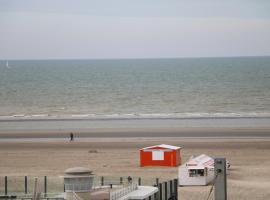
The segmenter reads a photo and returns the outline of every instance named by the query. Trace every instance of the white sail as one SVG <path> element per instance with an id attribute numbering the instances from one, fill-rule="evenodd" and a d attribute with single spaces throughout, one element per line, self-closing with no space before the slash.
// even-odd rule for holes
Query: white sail
<path id="1" fill-rule="evenodd" d="M 8 61 L 6 61 L 6 67 L 9 68 L 10 68 L 9 65 Z"/>

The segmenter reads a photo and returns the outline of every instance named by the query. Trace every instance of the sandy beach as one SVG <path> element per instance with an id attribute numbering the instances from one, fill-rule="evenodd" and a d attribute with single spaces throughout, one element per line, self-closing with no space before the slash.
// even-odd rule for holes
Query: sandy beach
<path id="1" fill-rule="evenodd" d="M 82 166 L 90 168 L 98 176 L 126 177 L 130 175 L 134 177 L 142 177 L 143 181 L 150 181 L 157 177 L 161 179 L 168 179 L 177 177 L 178 169 L 174 167 L 147 167 L 141 168 L 139 165 L 139 149 L 146 146 L 164 143 L 174 145 L 182 146 L 182 157 L 184 162 L 192 155 L 197 155 L 203 153 L 213 156 L 222 156 L 227 158 L 231 164 L 230 174 L 228 176 L 228 199 L 270 199 L 270 193 L 268 189 L 270 186 L 270 175 L 269 171 L 270 161 L 270 129 L 264 128 L 255 130 L 249 129 L 213 129 L 209 133 L 209 129 L 194 130 L 190 129 L 188 131 L 193 137 L 186 137 L 187 130 L 183 129 L 180 132 L 172 129 L 171 132 L 177 134 L 172 137 L 160 137 L 159 134 L 145 137 L 141 137 L 145 132 L 149 134 L 149 131 L 129 132 L 130 137 L 123 137 L 123 134 L 117 135 L 113 134 L 115 130 L 110 132 L 100 131 L 102 137 L 91 137 L 91 133 L 86 139 L 87 133 L 77 134 L 74 142 L 69 142 L 67 138 L 59 140 L 49 139 L 52 133 L 42 133 L 44 137 L 34 142 L 30 140 L 19 139 L 4 141 L 5 136 L 4 132 L 0 134 L 0 167 L 0 176 L 55 176 L 62 176 L 65 169 L 76 166 Z M 206 187 L 179 187 L 179 194 L 182 199 L 189 199 L 206 198 L 211 186 Z M 256 131 L 263 135 L 260 137 L 254 137 Z M 11 133 L 15 136 L 22 136 L 23 133 Z M 212 137 L 211 132 L 216 133 L 218 137 Z"/>
<path id="2" fill-rule="evenodd" d="M 125 199 L 162 200 L 221 200 L 214 197 L 216 183 L 225 177 L 225 168 L 218 168 L 225 160 L 215 160 L 216 165 L 213 170 L 213 158 L 226 158 L 230 165 L 227 176 L 227 200 L 270 200 L 270 11 L 270 1 L 216 1 L 212 0 L 202 1 L 193 0 L 187 1 L 79 1 L 38 1 L 0 0 L 0 200 L 5 198 L 27 200 L 56 200 L 60 198 L 71 200 L 96 200 L 96 196 L 100 195 L 100 199 L 121 200 Z M 159 187 L 160 198 L 151 197 L 158 189 L 151 187 L 138 187 L 134 182 L 147 186 L 159 186 L 158 181 L 165 186 Z M 179 187 L 164 183 L 180 176 Z M 208 186 L 182 186 L 188 184 L 205 184 L 211 182 Z M 178 198 L 171 194 L 167 196 L 166 191 L 175 193 L 177 188 Z M 178 158 L 179 148 L 168 145 L 181 146 L 181 158 Z M 181 160 L 183 167 L 164 167 L 177 165 Z M 157 147 L 144 148 L 161 144 L 168 144 Z M 68 168 L 83 167 L 69 170 L 65 173 Z M 152 163 L 160 166 L 147 166 Z M 104 193 L 104 184 L 108 190 Z"/>

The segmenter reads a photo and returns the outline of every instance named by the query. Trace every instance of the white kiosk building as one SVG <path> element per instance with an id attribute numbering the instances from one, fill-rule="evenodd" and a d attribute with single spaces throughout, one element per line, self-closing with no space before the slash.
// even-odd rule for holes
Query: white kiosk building
<path id="1" fill-rule="evenodd" d="M 179 167 L 179 186 L 183 186 L 202 185 L 207 185 L 213 181 L 214 179 L 214 159 L 204 154 L 201 155 L 196 157 L 192 157 L 185 163 Z"/>

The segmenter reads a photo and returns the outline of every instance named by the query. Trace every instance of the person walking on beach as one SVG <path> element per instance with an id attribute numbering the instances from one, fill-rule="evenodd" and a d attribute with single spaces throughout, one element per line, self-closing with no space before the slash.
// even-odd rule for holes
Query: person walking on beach
<path id="1" fill-rule="evenodd" d="M 70 141 L 73 141 L 74 140 L 74 136 L 72 132 L 70 134 Z"/>

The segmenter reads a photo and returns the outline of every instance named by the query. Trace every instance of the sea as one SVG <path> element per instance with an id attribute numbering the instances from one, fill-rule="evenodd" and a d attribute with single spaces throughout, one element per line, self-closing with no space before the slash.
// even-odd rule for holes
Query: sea
<path id="1" fill-rule="evenodd" d="M 121 59 L 89 60 L 16 60 L 0 60 L 0 120 L 57 119 L 166 119 L 232 119 L 240 118 L 267 119 L 264 125 L 270 124 L 270 57 L 233 57 L 229 58 L 181 58 L 159 59 Z M 251 123 L 247 121 L 242 123 Z"/>

